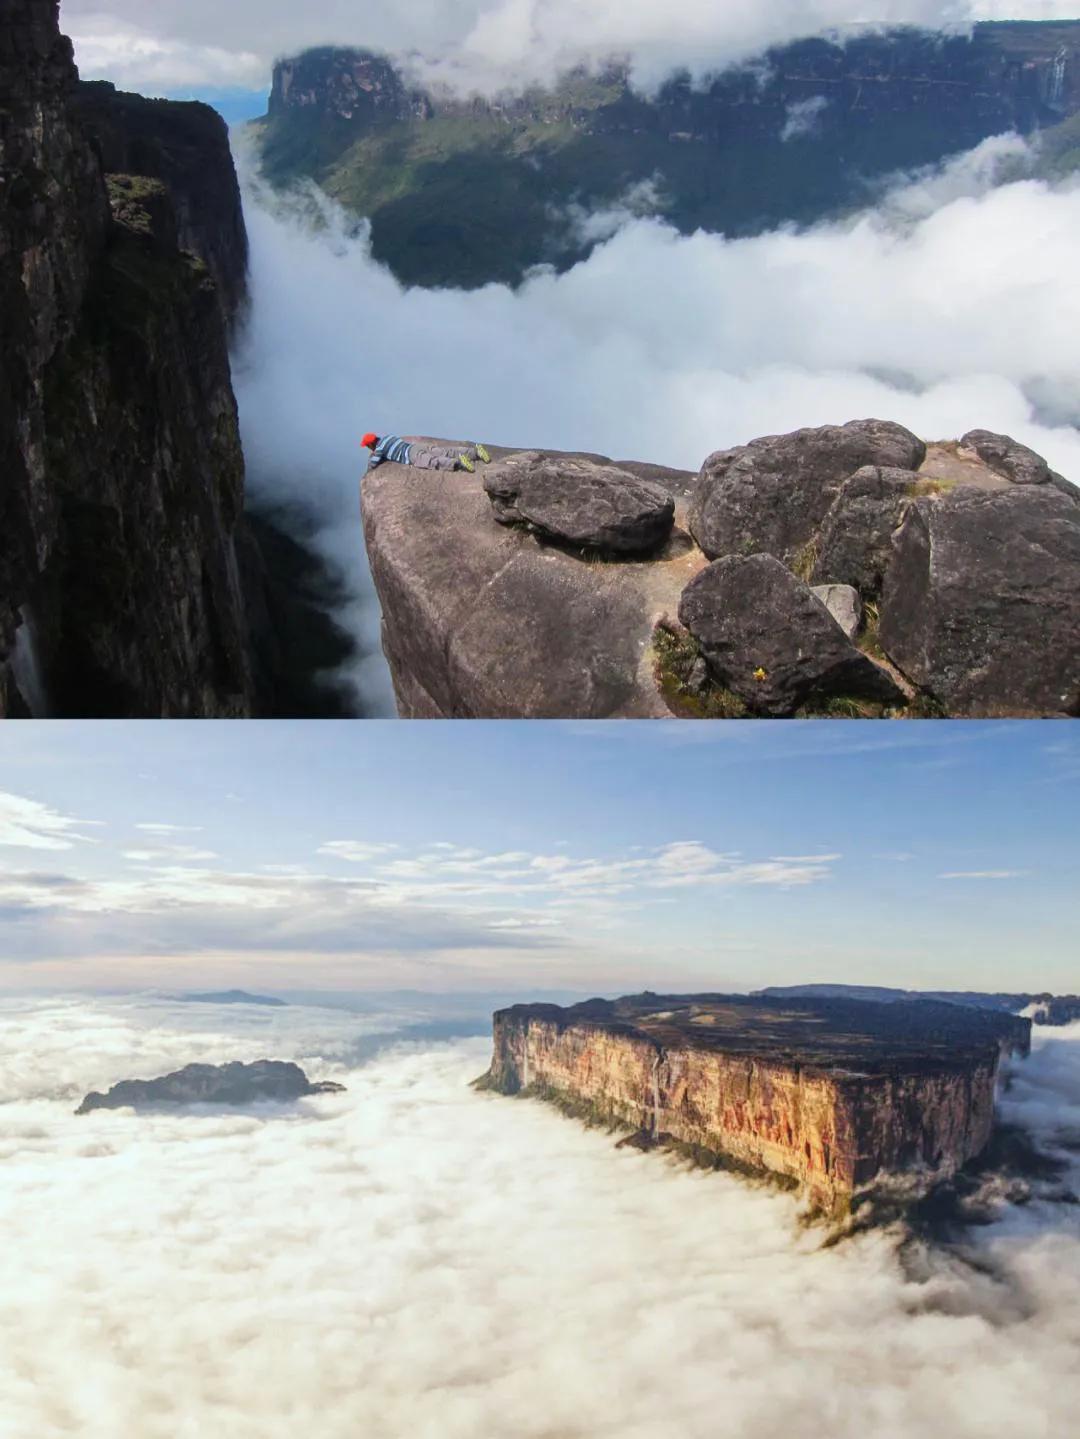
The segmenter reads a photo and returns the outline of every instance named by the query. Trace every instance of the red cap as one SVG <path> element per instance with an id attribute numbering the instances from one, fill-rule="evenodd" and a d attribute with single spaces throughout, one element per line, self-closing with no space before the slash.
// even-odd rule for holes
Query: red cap
<path id="1" fill-rule="evenodd" d="M 370 449 L 374 449 L 378 442 L 378 437 L 374 433 L 368 432 L 362 438 L 361 445 Z"/>

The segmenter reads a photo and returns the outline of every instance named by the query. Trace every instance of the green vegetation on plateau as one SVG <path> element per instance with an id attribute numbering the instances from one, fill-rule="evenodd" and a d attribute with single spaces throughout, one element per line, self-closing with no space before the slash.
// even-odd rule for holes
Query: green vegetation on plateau
<path id="1" fill-rule="evenodd" d="M 364 51 L 318 50 L 278 65 L 269 116 L 257 124 L 264 175 L 276 187 L 311 178 L 349 210 L 371 221 L 373 253 L 408 284 L 476 286 L 492 281 L 516 283 L 538 263 L 564 268 L 586 255 L 598 236 L 582 231 L 581 217 L 620 204 L 636 189 L 643 208 L 688 234 L 698 228 L 739 237 L 786 223 L 806 224 L 867 202 L 886 176 L 931 164 L 1005 130 L 1046 130 L 1045 163 L 1057 172 L 1076 164 L 1080 130 L 1066 117 L 1080 106 L 1080 21 L 1072 23 L 980 25 L 972 38 L 935 36 L 908 29 L 836 43 L 811 39 L 768 54 L 763 68 L 732 70 L 701 90 L 676 76 L 651 100 L 632 91 L 622 70 L 568 76 L 552 91 L 468 102 L 413 89 L 388 59 Z"/>

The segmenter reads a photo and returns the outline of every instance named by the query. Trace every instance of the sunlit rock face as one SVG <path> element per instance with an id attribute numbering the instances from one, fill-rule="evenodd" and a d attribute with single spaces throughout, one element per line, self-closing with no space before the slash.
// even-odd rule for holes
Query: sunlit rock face
<path id="1" fill-rule="evenodd" d="M 996 1084 L 1003 1054 L 1029 1052 L 1030 1020 L 928 1002 L 873 1005 L 852 1001 L 645 994 L 612 1002 L 596 1000 L 567 1009 L 546 1005 L 521 1005 L 495 1014 L 493 1060 L 486 1086 L 505 1094 L 537 1094 L 575 1112 L 690 1149 L 703 1162 L 774 1178 L 802 1191 L 814 1211 L 844 1214 L 858 1189 L 903 1174 L 932 1179 L 953 1173 L 985 1149 L 993 1127 Z"/>

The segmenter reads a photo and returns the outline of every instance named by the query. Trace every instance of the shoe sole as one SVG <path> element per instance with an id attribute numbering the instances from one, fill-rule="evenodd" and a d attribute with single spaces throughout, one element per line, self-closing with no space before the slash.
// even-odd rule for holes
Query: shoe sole
<path id="1" fill-rule="evenodd" d="M 476 448 L 479 459 L 485 464 L 490 462 L 491 458 L 490 454 L 484 445 L 477 445 Z"/>
<path id="2" fill-rule="evenodd" d="M 471 460 L 463 456 L 459 461 L 463 470 L 470 473 L 475 473 L 475 466 Z"/>

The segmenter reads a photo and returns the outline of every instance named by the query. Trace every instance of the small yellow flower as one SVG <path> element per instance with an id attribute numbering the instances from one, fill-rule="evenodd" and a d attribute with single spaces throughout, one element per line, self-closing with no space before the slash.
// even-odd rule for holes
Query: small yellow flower
<path id="1" fill-rule="evenodd" d="M 767 674 L 764 668 L 760 667 L 754 671 L 753 677 L 756 682 L 764 682 L 767 678 Z"/>

